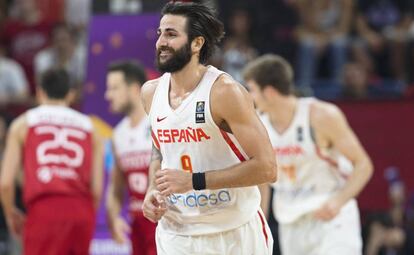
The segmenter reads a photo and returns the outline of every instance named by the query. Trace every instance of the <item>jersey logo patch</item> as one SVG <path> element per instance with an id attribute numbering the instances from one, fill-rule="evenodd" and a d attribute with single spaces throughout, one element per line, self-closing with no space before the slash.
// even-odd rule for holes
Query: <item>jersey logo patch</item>
<path id="1" fill-rule="evenodd" d="M 198 123 L 205 123 L 205 101 L 198 101 L 196 104 L 195 122 Z"/>
<path id="2" fill-rule="evenodd" d="M 298 142 L 302 142 L 303 140 L 303 129 L 302 127 L 298 127 L 297 130 L 297 140 Z"/>
<path id="3" fill-rule="evenodd" d="M 157 117 L 157 122 L 160 122 L 167 118 L 167 116 L 161 118 L 159 117 Z"/>

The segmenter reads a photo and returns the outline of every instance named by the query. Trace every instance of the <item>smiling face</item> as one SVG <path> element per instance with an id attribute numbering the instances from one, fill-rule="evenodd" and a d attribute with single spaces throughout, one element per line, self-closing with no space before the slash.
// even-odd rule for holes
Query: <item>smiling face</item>
<path id="1" fill-rule="evenodd" d="M 186 30 L 186 18 L 183 16 L 166 14 L 162 17 L 159 28 L 157 32 L 159 37 L 156 43 L 156 56 L 157 68 L 162 72 L 176 72 L 182 69 L 191 59 L 192 55 L 191 42 L 189 42 L 188 36 Z"/>

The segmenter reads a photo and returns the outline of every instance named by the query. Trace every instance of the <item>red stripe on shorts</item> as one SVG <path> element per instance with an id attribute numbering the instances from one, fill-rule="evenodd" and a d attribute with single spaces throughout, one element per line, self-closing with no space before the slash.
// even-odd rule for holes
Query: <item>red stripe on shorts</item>
<path id="1" fill-rule="evenodd" d="M 260 219 L 260 220 L 262 224 L 262 230 L 266 241 L 266 245 L 268 248 L 268 237 L 265 226 L 265 222 L 263 217 L 259 211 L 258 212 Z"/>

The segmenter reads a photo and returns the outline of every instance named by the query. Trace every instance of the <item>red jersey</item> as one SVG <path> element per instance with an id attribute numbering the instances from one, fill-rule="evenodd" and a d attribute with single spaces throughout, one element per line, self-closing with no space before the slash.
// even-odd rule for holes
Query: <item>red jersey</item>
<path id="1" fill-rule="evenodd" d="M 47 106 L 43 105 L 28 111 L 26 115 L 28 126 L 28 133 L 24 144 L 23 155 L 25 181 L 24 190 L 24 200 L 27 205 L 35 200 L 45 196 L 54 195 L 60 195 L 77 196 L 91 199 L 91 179 L 92 159 L 93 155 L 92 150 L 92 122 L 88 117 L 78 112 L 67 107 L 59 106 Z"/>
<path id="2" fill-rule="evenodd" d="M 129 210 L 132 215 L 142 215 L 141 207 L 148 187 L 148 170 L 151 154 L 152 144 L 149 121 L 145 118 L 140 124 L 132 128 L 130 120 L 127 116 L 115 128 L 113 137 L 117 160 L 125 177 L 129 193 Z"/>

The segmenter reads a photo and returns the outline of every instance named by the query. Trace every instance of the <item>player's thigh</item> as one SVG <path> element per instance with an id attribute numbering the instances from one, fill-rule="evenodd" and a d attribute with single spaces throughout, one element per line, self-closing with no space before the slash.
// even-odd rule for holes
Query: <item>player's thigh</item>
<path id="1" fill-rule="evenodd" d="M 155 234 L 156 224 L 153 223 L 148 220 L 149 219 L 143 218 L 141 222 L 141 224 L 142 228 L 145 233 L 144 243 L 146 250 L 146 255 L 157 255 L 156 245 L 155 238 Z"/>
<path id="2" fill-rule="evenodd" d="M 133 223 L 132 227 L 131 238 L 131 242 L 132 254 L 135 255 L 145 255 L 146 253 L 146 252 L 144 248 L 144 234 L 141 229 L 137 228 Z"/>
<path id="3" fill-rule="evenodd" d="M 72 227 L 70 222 L 64 222 L 45 220 L 29 213 L 26 222 L 24 231 L 23 244 L 23 255 L 64 255 L 69 254 L 70 244 L 69 239 Z"/>
<path id="4" fill-rule="evenodd" d="M 140 217 L 133 220 L 131 227 L 132 227 L 131 240 L 132 245 L 133 255 L 157 255 L 155 240 L 155 231 L 156 225 L 148 220 L 144 217 Z"/>
<path id="5" fill-rule="evenodd" d="M 302 255 L 305 253 L 302 251 L 302 247 L 306 244 L 304 244 L 305 241 L 303 237 L 303 231 L 305 231 L 305 229 L 301 228 L 294 224 L 280 224 L 279 222 L 279 230 L 278 228 L 279 236 L 279 244 L 281 251 L 282 255 Z"/>
<path id="6" fill-rule="evenodd" d="M 249 222 L 235 231 L 240 235 L 240 239 L 236 238 L 236 239 L 240 240 L 240 247 L 242 247 L 242 254 L 258 254 L 269 255 L 273 253 L 273 245 L 274 243 L 272 234 L 265 218 L 261 210 L 259 210 Z"/>
<path id="7" fill-rule="evenodd" d="M 193 244 L 190 236 L 183 236 L 177 235 L 163 231 L 159 226 L 156 229 L 156 237 L 157 255 L 188 255 L 193 253 L 191 249 Z"/>
<path id="8" fill-rule="evenodd" d="M 77 220 L 72 230 L 71 241 L 71 255 L 88 255 L 95 228 L 95 217 L 91 216 L 85 216 L 85 218 Z"/>
<path id="9" fill-rule="evenodd" d="M 336 254 L 337 255 L 362 255 L 362 248 L 361 229 L 360 225 L 359 212 L 355 201 L 353 200 L 345 205 L 340 212 L 333 220 L 329 222 L 324 225 L 324 237 L 320 247 L 319 254 L 324 255 Z"/>
<path id="10" fill-rule="evenodd" d="M 185 236 L 175 235 L 163 232 L 160 228 L 157 228 L 156 238 L 157 244 L 157 250 L 159 255 L 167 254 L 170 255 L 184 255 L 188 254 L 217 255 L 223 254 L 230 255 L 257 255 L 255 254 L 265 255 L 272 254 L 273 246 L 273 239 L 269 228 L 262 214 L 258 212 L 258 213 L 254 215 L 250 221 L 238 228 L 224 232 L 206 235 L 194 236 Z"/>

